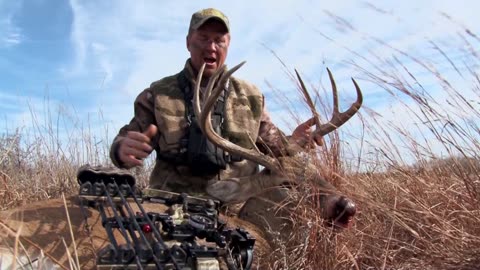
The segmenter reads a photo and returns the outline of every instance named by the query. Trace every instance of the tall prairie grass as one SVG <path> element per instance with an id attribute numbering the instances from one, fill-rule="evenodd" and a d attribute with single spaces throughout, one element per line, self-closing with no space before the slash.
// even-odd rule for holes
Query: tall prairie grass
<path id="1" fill-rule="evenodd" d="M 108 131 L 103 134 L 97 134 L 90 129 L 88 123 L 84 126 L 80 124 L 60 127 L 57 122 L 65 121 L 80 123 L 78 119 L 72 121 L 69 115 L 60 110 L 56 112 L 48 111 L 46 116 L 37 116 L 33 107 L 31 110 L 33 122 L 28 128 L 19 128 L 13 132 L 0 134 L 0 211 L 35 201 L 58 198 L 63 194 L 73 194 L 78 193 L 78 185 L 76 175 L 79 167 L 86 164 L 112 166 L 109 157 L 109 146 L 111 140 L 108 136 Z M 138 185 L 142 187 L 147 184 L 150 165 L 153 159 L 148 159 L 145 167 L 137 168 L 132 172 L 137 176 Z M 34 119 L 46 118 L 45 123 L 41 123 Z M 106 131 L 108 126 L 104 125 Z"/>
<path id="2" fill-rule="evenodd" d="M 479 68 L 480 64 L 479 37 L 468 28 L 459 28 L 457 38 L 463 42 L 455 48 L 429 40 L 432 50 L 444 60 L 440 64 L 411 52 L 403 51 L 373 37 L 365 37 L 388 52 L 389 57 L 383 57 L 372 51 L 365 55 L 354 52 L 358 57 L 346 63 L 359 74 L 359 84 L 378 88 L 388 104 L 379 111 L 364 106 L 352 124 L 329 136 L 325 145 L 312 155 L 324 174 L 340 191 L 356 201 L 358 210 L 353 226 L 340 233 L 332 232 L 319 217 L 320 205 L 310 196 L 316 192 L 316 184 L 307 180 L 299 190 L 309 191 L 292 217 L 303 240 L 291 253 L 287 253 L 273 263 L 271 268 L 280 269 L 480 269 L 480 161 L 477 153 L 480 147 L 480 81 Z M 21 130 L 0 136 L 0 209 L 11 208 L 33 200 L 43 200 L 77 192 L 76 169 L 84 163 L 108 164 L 108 143 L 98 144 L 93 136 L 79 127 L 72 127 L 79 136 L 73 141 L 63 142 L 51 128 L 38 126 L 42 132 L 27 135 Z M 137 172 L 142 184 L 146 183 L 149 166 Z M 318 97 L 322 96 L 327 85 L 313 89 Z M 462 59 L 450 54 L 454 51 L 461 53 Z M 329 101 L 323 100 L 324 107 L 329 108 Z"/>
<path id="3" fill-rule="evenodd" d="M 346 62 L 351 69 L 357 71 L 361 86 L 375 87 L 385 103 L 380 111 L 364 106 L 358 116 L 350 125 L 329 136 L 328 143 L 311 157 L 318 162 L 324 177 L 334 183 L 341 193 L 346 194 L 357 202 L 358 210 L 353 227 L 338 234 L 326 226 L 319 216 L 321 208 L 317 200 L 311 199 L 316 192 L 316 184 L 308 181 L 299 187 L 304 193 L 292 218 L 297 227 L 299 239 L 289 256 L 283 256 L 275 261 L 273 269 L 480 269 L 480 169 L 479 149 L 480 129 L 480 99 L 479 52 L 480 38 L 468 28 L 459 27 L 457 35 L 451 38 L 461 41 L 454 47 L 450 44 L 426 39 L 436 57 L 418 56 L 415 51 L 404 51 L 373 37 L 364 37 L 381 49 L 365 53 L 351 52 L 357 57 Z M 317 97 L 321 97 L 329 85 L 314 88 Z M 319 99 L 318 103 L 328 108 L 330 101 Z M 444 14 L 445 18 L 456 24 L 453 19 Z M 369 95 L 364 97 L 368 104 Z"/>

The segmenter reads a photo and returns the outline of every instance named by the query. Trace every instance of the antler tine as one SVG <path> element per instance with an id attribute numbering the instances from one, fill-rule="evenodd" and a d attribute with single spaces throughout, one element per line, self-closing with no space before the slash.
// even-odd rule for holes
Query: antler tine
<path id="1" fill-rule="evenodd" d="M 199 72 L 198 73 L 196 83 L 194 89 L 193 104 L 194 114 L 198 120 L 203 110 L 200 107 L 199 95 L 200 91 L 200 87 L 203 75 L 204 69 L 206 65 L 205 62 L 201 67 Z M 204 100 L 209 98 L 211 94 L 211 89 L 212 89 L 215 82 L 220 73 L 221 73 L 222 69 L 218 69 L 209 79 L 204 96 Z"/>
<path id="2" fill-rule="evenodd" d="M 207 101 L 210 97 L 212 93 L 212 89 L 216 82 L 218 77 L 224 69 L 222 68 L 216 70 L 216 71 L 213 75 L 209 80 L 205 91 L 203 101 L 204 101 L 203 103 L 204 105 L 206 100 Z M 217 98 L 213 99 L 216 100 L 216 99 Z M 220 85 L 219 83 L 218 85 Z"/>
<path id="3" fill-rule="evenodd" d="M 352 80 L 355 86 L 357 94 L 357 100 L 351 105 L 349 109 L 342 113 L 339 112 L 338 100 L 338 96 L 336 84 L 331 72 L 327 67 L 327 69 L 332 87 L 333 97 L 333 111 L 331 120 L 328 123 L 318 126 L 314 132 L 317 135 L 323 136 L 331 132 L 339 127 L 349 120 L 351 117 L 357 113 L 361 106 L 363 101 L 363 97 L 360 88 L 354 79 L 352 77 Z"/>
<path id="4" fill-rule="evenodd" d="M 310 108 L 314 117 L 314 120 L 317 127 L 321 125 L 318 112 L 316 111 L 315 106 L 310 96 L 302 79 L 297 70 L 295 68 L 295 72 L 300 84 L 301 88 L 302 91 L 306 99 L 307 104 Z"/>
<path id="5" fill-rule="evenodd" d="M 194 115 L 197 117 L 201 112 L 199 98 L 200 86 L 204 69 L 206 64 L 204 63 L 201 67 L 198 73 L 196 83 L 194 87 L 194 94 L 192 104 L 194 112 Z"/>
<path id="6" fill-rule="evenodd" d="M 207 92 L 211 94 L 205 99 L 203 107 L 205 112 L 209 113 L 202 113 L 199 117 L 210 117 L 210 110 L 204 108 L 213 108 L 213 106 L 222 92 L 225 84 L 229 77 L 242 66 L 247 62 L 245 60 L 239 64 L 235 66 L 231 69 L 224 72 L 220 78 L 215 89 L 211 90 L 211 89 L 215 83 L 217 77 L 219 73 L 223 71 L 223 69 L 219 69 L 212 78 L 210 78 L 207 88 Z M 206 119 L 202 118 L 199 118 L 200 123 L 204 123 Z M 210 85 L 211 81 L 213 83 Z"/>
<path id="7" fill-rule="evenodd" d="M 222 87 L 231 75 L 242 66 L 246 62 L 242 62 L 228 71 L 224 72 L 220 78 L 216 88 L 211 93 L 205 101 L 202 112 L 198 103 L 198 98 L 199 86 L 203 71 L 203 67 L 199 72 L 194 96 L 196 104 L 194 110 L 195 115 L 199 122 L 199 126 L 203 132 L 211 142 L 220 148 L 232 154 L 234 154 L 259 164 L 273 171 L 279 171 L 281 167 L 279 162 L 277 160 L 254 149 L 247 149 L 233 143 L 223 138 L 214 131 L 211 121 L 211 111 L 216 101 L 220 95 L 223 89 Z M 219 74 L 215 73 L 210 79 L 208 85 L 211 89 Z"/>

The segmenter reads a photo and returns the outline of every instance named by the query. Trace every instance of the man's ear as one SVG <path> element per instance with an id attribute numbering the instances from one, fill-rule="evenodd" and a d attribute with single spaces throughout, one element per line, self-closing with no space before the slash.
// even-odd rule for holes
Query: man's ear
<path id="1" fill-rule="evenodd" d="M 186 38 L 186 46 L 188 51 L 190 52 L 190 39 L 189 41 L 190 35 L 187 35 Z"/>

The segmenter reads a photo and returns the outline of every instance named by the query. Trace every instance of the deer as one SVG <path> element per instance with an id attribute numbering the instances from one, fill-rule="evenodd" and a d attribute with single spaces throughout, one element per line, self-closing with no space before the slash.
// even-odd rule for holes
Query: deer
<path id="1" fill-rule="evenodd" d="M 252 149 L 243 148 L 223 138 L 214 131 L 210 117 L 212 109 L 222 90 L 222 85 L 246 62 L 243 62 L 229 70 L 215 73 L 209 80 L 205 91 L 203 104 L 199 102 L 200 83 L 202 79 L 204 66 L 200 69 L 194 91 L 194 112 L 202 131 L 212 143 L 228 152 L 242 157 L 265 167 L 259 174 L 245 179 L 228 179 L 217 182 L 207 187 L 207 194 L 226 203 L 246 201 L 236 217 L 223 216 L 230 225 L 244 227 L 257 239 L 255 249 L 257 255 L 267 254 L 273 244 L 267 228 L 278 229 L 283 234 L 288 234 L 293 228 L 285 219 L 293 208 L 292 203 L 297 186 L 309 177 L 322 191 L 318 196 L 323 210 L 319 214 L 328 224 L 340 229 L 348 227 L 356 212 L 356 205 L 352 200 L 341 194 L 327 181 L 321 176 L 317 168 L 302 156 L 296 147 L 287 145 L 287 155 L 276 158 L 261 152 L 252 141 Z M 94 269 L 98 249 L 107 243 L 108 238 L 102 226 L 99 213 L 94 209 L 86 209 L 80 206 L 76 195 L 63 200 L 54 199 L 0 212 L 0 240 L 0 269 L 8 266 L 9 257 L 12 265 L 21 265 L 34 264 L 45 269 L 73 269 L 76 264 L 82 269 Z M 333 113 L 329 123 L 321 124 L 318 114 L 299 73 L 295 71 L 302 91 L 313 114 L 316 126 L 313 136 L 322 137 L 337 129 L 357 113 L 362 104 L 363 99 L 360 87 L 352 78 L 357 94 L 357 99 L 345 112 L 339 113 L 337 89 L 332 73 L 327 69 L 332 87 L 333 97 Z M 147 203 L 146 208 L 158 211 L 161 206 Z"/>
<path id="2" fill-rule="evenodd" d="M 261 226 L 279 227 L 283 222 L 267 211 L 268 206 L 283 204 L 289 197 L 289 188 L 284 186 L 296 186 L 308 176 L 323 190 L 318 199 L 322 202 L 323 213 L 319 213 L 324 219 L 330 222 L 337 228 L 347 228 L 356 212 L 355 203 L 350 199 L 339 194 L 331 184 L 322 178 L 313 164 L 306 162 L 305 158 L 297 154 L 298 150 L 286 144 L 287 155 L 275 158 L 270 155 L 262 153 L 255 145 L 253 140 L 251 149 L 241 147 L 225 139 L 213 129 L 211 119 L 211 113 L 213 106 L 223 90 L 223 86 L 233 73 L 246 63 L 242 62 L 231 69 L 223 72 L 219 70 L 210 77 L 205 90 L 203 106 L 200 102 L 200 84 L 202 80 L 204 65 L 199 72 L 194 90 L 193 108 L 196 118 L 199 119 L 199 125 L 202 131 L 212 143 L 225 151 L 262 165 L 265 169 L 258 174 L 251 177 L 230 179 L 219 181 L 207 187 L 208 194 L 224 202 L 232 202 L 247 201 L 239 213 L 239 217 L 250 221 L 254 224 Z M 314 116 L 316 128 L 313 134 L 314 138 L 322 137 L 337 129 L 357 113 L 363 102 L 362 92 L 356 81 L 352 78 L 356 90 L 357 100 L 344 112 L 339 111 L 337 87 L 331 71 L 327 68 L 333 94 L 333 113 L 329 122 L 321 124 L 318 113 L 303 81 L 299 73 L 295 70 L 297 78 L 308 105 Z"/>

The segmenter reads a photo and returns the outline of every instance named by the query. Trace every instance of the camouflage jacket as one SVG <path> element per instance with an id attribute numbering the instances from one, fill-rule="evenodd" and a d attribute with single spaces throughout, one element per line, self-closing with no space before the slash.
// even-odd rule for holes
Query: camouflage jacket
<path id="1" fill-rule="evenodd" d="M 178 73 L 155 82 L 148 88 L 139 94 L 134 103 L 134 116 L 130 123 L 121 128 L 111 147 L 110 154 L 113 163 L 118 167 L 122 167 L 116 154 L 120 142 L 126 135 L 128 131 L 136 131 L 143 132 L 151 124 L 158 126 L 158 134 L 152 139 L 152 146 L 158 155 L 162 153 L 176 154 L 180 149 L 180 140 L 185 137 L 189 125 L 187 119 L 183 90 L 179 86 Z M 285 139 L 284 135 L 272 122 L 265 108 L 263 96 L 255 86 L 245 81 L 232 77 L 229 81 L 225 99 L 224 120 L 222 136 L 244 147 L 251 148 L 251 140 L 256 141 L 257 147 L 263 151 L 279 156 L 283 152 Z M 186 192 L 192 194 L 201 194 L 209 181 L 216 181 L 228 178 L 252 175 L 258 171 L 258 165 L 246 160 L 228 163 L 226 169 L 221 171 L 217 175 L 194 176 L 187 166 L 175 164 L 157 158 L 155 166 L 150 177 L 150 187 L 177 192 Z M 188 59 L 183 71 L 192 88 L 195 83 L 195 73 Z"/>

